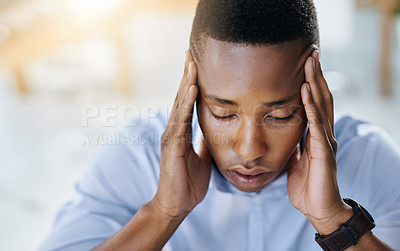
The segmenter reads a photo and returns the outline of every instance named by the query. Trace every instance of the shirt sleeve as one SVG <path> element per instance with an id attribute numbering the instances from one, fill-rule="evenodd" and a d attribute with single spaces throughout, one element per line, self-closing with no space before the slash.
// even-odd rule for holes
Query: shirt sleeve
<path id="1" fill-rule="evenodd" d="M 400 179 L 400 152 L 398 147 L 386 132 L 380 131 L 371 138 L 370 144 L 376 145 L 374 152 L 369 153 L 372 155 L 371 161 L 375 170 L 371 176 L 369 188 L 367 192 L 370 198 L 370 204 L 376 224 L 376 228 L 371 231 L 387 244 L 396 250 L 400 250 Z"/>
<path id="2" fill-rule="evenodd" d="M 338 179 L 339 188 L 342 196 L 354 199 L 367 209 L 375 220 L 376 226 L 372 231 L 377 237 L 396 250 L 400 250 L 400 184 L 399 180 L 400 176 L 400 153 L 399 148 L 388 134 L 381 128 L 365 121 L 348 116 L 345 116 L 339 120 L 335 127 L 338 143 L 338 157 L 337 161 Z"/>
<path id="3" fill-rule="evenodd" d="M 158 182 L 159 157 L 157 152 L 158 146 L 156 141 L 145 141 L 141 142 L 132 142 L 132 145 L 120 141 L 118 145 L 107 145 L 93 166 L 87 170 L 84 176 L 75 186 L 75 193 L 73 199 L 58 212 L 51 231 L 39 250 L 75 250 L 90 250 L 109 238 L 127 224 L 141 206 L 151 200 L 155 194 Z M 145 132 L 128 132 L 132 135 L 136 133 L 143 136 Z"/>

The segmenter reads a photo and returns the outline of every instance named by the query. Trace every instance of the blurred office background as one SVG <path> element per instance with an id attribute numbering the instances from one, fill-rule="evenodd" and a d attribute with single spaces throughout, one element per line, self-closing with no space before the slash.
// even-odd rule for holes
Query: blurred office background
<path id="1" fill-rule="evenodd" d="M 190 30 L 196 4 L 195 0 L 0 0 L 0 237 L 0 250 L 35 250 L 49 231 L 56 212 L 72 196 L 74 184 L 90 164 L 106 138 L 124 124 L 120 119 L 110 118 L 116 125 L 107 123 L 107 116 L 118 116 L 118 111 L 130 111 L 129 115 L 133 110 L 147 112 L 156 106 L 168 109 L 168 105 L 172 103 L 183 71 L 184 52 L 188 47 Z M 382 126 L 400 146 L 400 12 L 395 12 L 398 0 L 370 0 L 358 1 L 340 0 L 334 1 L 316 0 L 320 23 L 323 67 L 336 101 L 336 114 L 352 114 Z"/>

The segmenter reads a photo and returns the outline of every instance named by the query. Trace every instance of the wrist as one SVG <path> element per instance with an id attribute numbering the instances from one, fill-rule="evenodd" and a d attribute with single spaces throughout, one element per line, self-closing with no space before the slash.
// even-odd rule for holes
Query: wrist
<path id="1" fill-rule="evenodd" d="M 155 197 L 154 199 L 147 203 L 148 204 L 143 205 L 141 209 L 146 211 L 149 214 L 159 219 L 170 223 L 171 224 L 175 222 L 179 224 L 184 220 L 189 213 L 190 212 L 182 212 L 178 214 L 175 214 L 171 212 L 169 212 L 169 210 L 165 208 L 159 203 L 158 202 L 157 198 Z"/>
<path id="2" fill-rule="evenodd" d="M 316 233 L 315 240 L 321 247 L 324 251 L 330 250 L 334 251 L 339 250 L 344 250 L 352 246 L 357 244 L 365 234 L 370 233 L 370 230 L 374 228 L 375 224 L 374 220 L 367 210 L 355 201 L 348 198 L 342 199 L 346 204 L 350 206 L 354 212 L 350 219 L 343 223 L 341 223 L 339 228 L 330 234 L 326 234 L 322 231 L 330 231 L 323 228 L 317 231 L 324 233 L 321 235 L 320 233 Z M 358 250 L 365 250 L 365 241 L 363 245 L 359 246 Z"/>
<path id="3" fill-rule="evenodd" d="M 342 201 L 342 203 L 338 206 L 336 210 L 332 212 L 329 216 L 323 217 L 315 218 L 311 216 L 307 216 L 307 217 L 316 230 L 320 235 L 326 235 L 330 234 L 339 228 L 341 224 L 345 223 L 346 222 L 354 215 L 354 211 L 353 208 Z"/>

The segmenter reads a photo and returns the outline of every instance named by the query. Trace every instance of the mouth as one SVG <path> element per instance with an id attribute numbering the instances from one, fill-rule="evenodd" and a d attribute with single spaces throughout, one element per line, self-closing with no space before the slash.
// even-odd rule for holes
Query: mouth
<path id="1" fill-rule="evenodd" d="M 226 170 L 227 177 L 231 182 L 234 186 L 240 190 L 247 192 L 253 192 L 258 191 L 264 187 L 272 177 L 273 171 L 267 171 L 257 167 L 249 169 L 244 167 L 240 166 L 234 168 L 230 170 Z"/>

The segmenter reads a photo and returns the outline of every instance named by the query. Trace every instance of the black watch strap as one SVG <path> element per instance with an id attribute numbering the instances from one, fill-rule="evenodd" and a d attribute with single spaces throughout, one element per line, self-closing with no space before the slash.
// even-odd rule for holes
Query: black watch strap
<path id="1" fill-rule="evenodd" d="M 323 250 L 328 251 L 341 251 L 346 249 L 352 245 L 355 245 L 360 238 L 368 231 L 375 227 L 374 221 L 370 214 L 361 206 L 356 202 L 350 199 L 344 199 L 345 202 L 352 207 L 355 212 L 353 216 L 345 223 L 340 226 L 336 231 L 328 235 L 324 236 L 317 234 L 315 238 L 316 242 L 320 245 Z"/>

